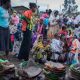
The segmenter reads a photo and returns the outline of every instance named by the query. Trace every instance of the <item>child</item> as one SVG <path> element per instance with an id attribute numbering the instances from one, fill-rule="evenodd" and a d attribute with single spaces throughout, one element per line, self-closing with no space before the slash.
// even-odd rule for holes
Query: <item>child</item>
<path id="1" fill-rule="evenodd" d="M 11 22 L 9 29 L 10 27 L 10 49 L 12 52 L 13 48 L 15 38 L 15 35 L 14 35 L 17 31 L 17 27 Z"/>

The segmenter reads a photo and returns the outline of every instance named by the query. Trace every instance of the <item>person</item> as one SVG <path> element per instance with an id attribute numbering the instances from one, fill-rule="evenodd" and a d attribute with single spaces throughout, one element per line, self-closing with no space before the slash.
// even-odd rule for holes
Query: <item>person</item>
<path id="1" fill-rule="evenodd" d="M 9 44 L 10 48 L 11 53 L 12 52 L 14 43 L 15 38 L 15 34 L 17 31 L 17 26 L 15 26 L 11 21 L 10 23 L 10 28 L 9 26 L 10 32 L 10 46 Z"/>
<path id="2" fill-rule="evenodd" d="M 23 39 L 19 53 L 18 58 L 20 60 L 24 59 L 26 62 L 29 58 L 29 54 L 31 46 L 31 44 L 32 40 L 31 42 L 32 36 L 32 26 L 33 28 L 32 23 L 32 17 L 34 12 L 36 11 L 37 7 L 35 3 L 30 3 L 29 5 L 30 9 L 24 12 L 22 18 L 22 27 L 23 35 Z"/>
<path id="3" fill-rule="evenodd" d="M 60 30 L 58 34 L 66 36 L 68 35 L 68 30 L 67 32 L 66 26 L 63 26 L 61 30 Z"/>
<path id="4" fill-rule="evenodd" d="M 66 37 L 67 44 L 68 46 L 68 50 L 70 48 L 72 43 L 74 32 L 73 32 L 70 30 L 68 30 L 68 35 Z"/>
<path id="5" fill-rule="evenodd" d="M 66 26 L 67 25 L 68 19 L 69 18 L 65 15 L 63 15 L 63 22 Z"/>
<path id="6" fill-rule="evenodd" d="M 58 32 L 59 26 L 58 21 L 59 23 L 59 12 L 57 11 L 53 12 L 52 12 L 49 18 L 50 25 L 50 29 L 49 27 L 51 34 L 50 36 L 54 36 L 54 34 Z"/>
<path id="7" fill-rule="evenodd" d="M 53 22 L 55 23 L 51 23 L 50 26 L 49 30 L 48 31 L 48 38 L 52 38 L 51 39 L 54 37 L 54 33 L 55 35 L 58 31 L 58 27 L 57 29 L 58 25 L 57 22 Z"/>
<path id="8" fill-rule="evenodd" d="M 6 54 L 7 57 L 9 53 L 9 35 L 10 37 L 9 32 L 9 15 L 8 11 L 11 6 L 10 1 L 11 0 L 0 0 L 0 4 L 1 2 L 0 7 L 0 50 L 1 52 L 5 52 Z"/>
<path id="9" fill-rule="evenodd" d="M 75 55 L 77 55 L 76 60 L 78 60 L 78 55 L 80 52 L 80 43 L 76 36 L 74 34 L 73 39 L 70 51 L 69 56 L 70 60 L 70 64 L 74 64 L 75 62 L 74 63 Z"/>
<path id="10" fill-rule="evenodd" d="M 43 21 L 43 26 L 44 24 L 43 31 L 43 38 L 46 39 L 47 39 L 47 34 L 49 26 L 49 16 L 48 15 L 46 16 L 45 17 Z"/>
<path id="11" fill-rule="evenodd" d="M 11 15 L 11 20 L 13 24 L 17 26 L 19 23 L 19 18 L 16 12 L 17 11 L 14 11 L 12 17 Z"/>
<path id="12" fill-rule="evenodd" d="M 53 40 L 52 38 L 51 47 L 53 53 L 52 56 L 52 60 L 54 60 L 54 58 L 55 58 L 57 61 L 60 54 L 61 54 L 63 50 L 63 46 L 60 44 L 62 44 L 57 33 L 56 35 L 55 33 L 54 38 Z M 56 57 L 54 57 L 54 56 L 55 56 Z"/>
<path id="13" fill-rule="evenodd" d="M 41 35 L 43 32 L 43 19 L 41 17 L 38 24 L 37 33 Z"/>
<path id="14" fill-rule="evenodd" d="M 76 19 L 79 24 L 80 20 L 80 15 L 77 15 L 76 18 Z"/>
<path id="15" fill-rule="evenodd" d="M 79 40 L 80 36 L 80 23 L 76 24 L 78 25 L 75 25 L 74 33 L 77 37 Z"/>

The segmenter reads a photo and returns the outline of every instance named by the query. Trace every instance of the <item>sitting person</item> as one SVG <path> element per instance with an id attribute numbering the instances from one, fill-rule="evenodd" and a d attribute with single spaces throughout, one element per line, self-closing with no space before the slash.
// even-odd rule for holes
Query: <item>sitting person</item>
<path id="1" fill-rule="evenodd" d="M 33 54 L 34 52 L 33 56 L 36 61 L 40 63 L 44 63 L 47 59 L 47 54 L 49 51 L 48 52 L 49 44 L 48 46 L 47 41 L 42 41 L 42 37 L 40 37 L 37 44 L 34 49 L 34 50 Z"/>
<path id="2" fill-rule="evenodd" d="M 52 54 L 52 60 L 58 60 L 59 55 L 62 53 L 63 49 L 62 45 L 61 44 L 61 40 L 60 42 L 58 34 L 55 34 L 54 37 L 54 39 L 52 39 L 51 48 L 53 53 Z"/>
<path id="3" fill-rule="evenodd" d="M 79 56 L 78 56 L 80 52 L 80 43 L 76 36 L 74 36 L 73 39 L 70 51 L 69 55 L 70 63 L 71 64 L 78 63 L 79 62 L 78 59 Z M 76 54 L 77 56 L 75 59 Z M 75 60 L 75 61 L 74 62 L 74 60 Z"/>
<path id="4" fill-rule="evenodd" d="M 65 26 L 63 26 L 61 30 L 60 30 L 58 34 L 62 35 L 67 36 L 68 32 Z"/>

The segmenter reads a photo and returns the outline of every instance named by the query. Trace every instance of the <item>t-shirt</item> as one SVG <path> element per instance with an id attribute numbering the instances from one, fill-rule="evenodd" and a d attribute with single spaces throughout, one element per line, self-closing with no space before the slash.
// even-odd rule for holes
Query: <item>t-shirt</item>
<path id="1" fill-rule="evenodd" d="M 0 26 L 6 28 L 9 26 L 9 14 L 7 10 L 1 7 L 0 8 Z"/>

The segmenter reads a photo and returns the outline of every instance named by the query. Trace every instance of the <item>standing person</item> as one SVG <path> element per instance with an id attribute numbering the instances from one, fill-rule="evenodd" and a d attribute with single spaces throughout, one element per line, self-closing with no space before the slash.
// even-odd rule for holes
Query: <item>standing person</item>
<path id="1" fill-rule="evenodd" d="M 32 34 L 32 26 L 33 28 L 32 23 L 32 17 L 33 15 L 32 14 L 36 11 L 37 7 L 35 3 L 31 3 L 29 4 L 30 10 L 28 10 L 23 13 L 22 20 L 22 27 L 23 35 L 23 39 L 20 50 L 18 57 L 18 59 L 22 60 L 23 59 L 27 61 L 29 57 L 30 47 L 31 49 L 31 44 L 32 40 L 31 42 Z"/>
<path id="2" fill-rule="evenodd" d="M 49 16 L 48 15 L 46 16 L 45 17 L 43 21 L 43 26 L 44 24 L 43 31 L 43 38 L 46 39 L 47 39 L 47 34 L 49 26 Z"/>
<path id="3" fill-rule="evenodd" d="M 41 17 L 38 24 L 38 26 L 37 30 L 38 34 L 40 34 L 41 35 L 43 31 L 43 19 Z"/>
<path id="4" fill-rule="evenodd" d="M 68 35 L 68 32 L 66 26 L 62 26 L 62 28 L 59 32 L 58 34 L 66 36 Z"/>
<path id="5" fill-rule="evenodd" d="M 10 32 L 10 51 L 14 50 L 13 49 L 14 42 L 15 38 L 15 33 L 17 32 L 17 28 L 11 21 L 10 24 L 10 28 L 9 26 Z"/>
<path id="6" fill-rule="evenodd" d="M 10 37 L 9 32 L 9 15 L 8 11 L 11 6 L 10 4 L 10 0 L 0 0 L 0 4 L 1 2 L 0 7 L 0 51 L 2 51 L 6 53 L 6 56 L 8 56 L 9 52 L 9 35 Z"/>
<path id="7" fill-rule="evenodd" d="M 12 17 L 11 15 L 11 20 L 13 24 L 17 26 L 19 23 L 19 16 L 18 16 L 16 11 L 14 11 Z"/>

